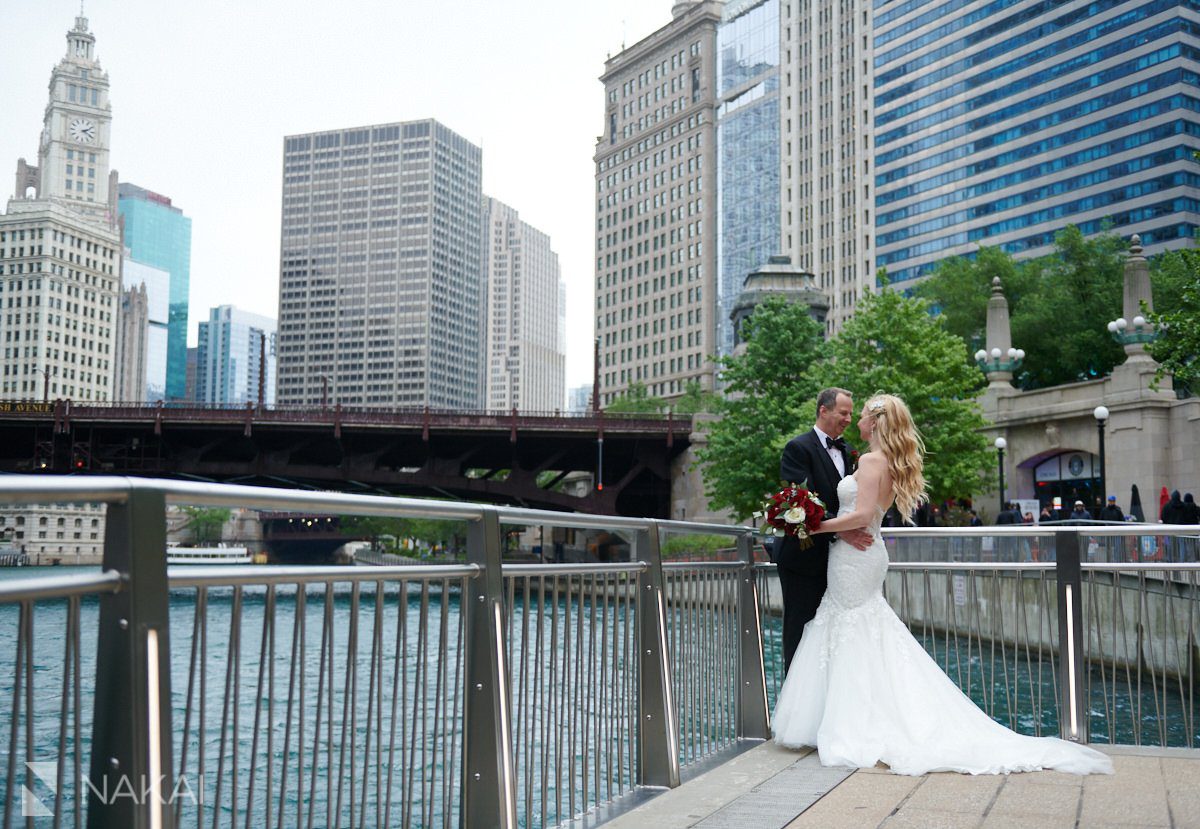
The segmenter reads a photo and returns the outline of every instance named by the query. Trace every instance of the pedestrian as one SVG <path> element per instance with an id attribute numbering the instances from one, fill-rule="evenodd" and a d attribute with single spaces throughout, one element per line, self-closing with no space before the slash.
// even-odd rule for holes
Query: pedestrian
<path id="1" fill-rule="evenodd" d="M 970 517 L 969 526 L 983 526 L 983 523 L 974 509 L 968 510 Z"/>
<path id="2" fill-rule="evenodd" d="M 1038 521 L 1039 524 L 1054 520 L 1051 512 L 1049 506 L 1042 506 L 1039 516 Z"/>
<path id="3" fill-rule="evenodd" d="M 1182 525 L 1188 523 L 1188 511 L 1182 499 L 1178 490 L 1173 490 L 1167 503 L 1162 507 L 1160 521 L 1164 524 Z M 1169 561 L 1184 561 L 1184 539 L 1175 535 L 1165 537 L 1167 547 L 1170 552 Z"/>
<path id="4" fill-rule="evenodd" d="M 1073 505 L 1073 509 L 1069 516 L 1070 521 L 1085 521 L 1091 519 L 1091 514 L 1086 510 L 1083 500 L 1076 500 Z"/>
<path id="5" fill-rule="evenodd" d="M 1109 495 L 1106 504 L 1100 513 L 1099 519 L 1104 521 L 1121 522 L 1125 522 L 1125 515 L 1123 511 L 1117 504 L 1117 499 L 1115 495 Z"/>
<path id="6" fill-rule="evenodd" d="M 1019 523 L 1019 518 L 1011 502 L 1005 502 L 1001 511 L 997 516 L 996 521 L 996 525 L 1007 525 Z"/>
<path id="7" fill-rule="evenodd" d="M 1200 505 L 1197 505 L 1191 492 L 1185 494 L 1183 499 L 1184 503 L 1186 521 L 1183 523 L 1192 524 L 1200 524 Z"/>

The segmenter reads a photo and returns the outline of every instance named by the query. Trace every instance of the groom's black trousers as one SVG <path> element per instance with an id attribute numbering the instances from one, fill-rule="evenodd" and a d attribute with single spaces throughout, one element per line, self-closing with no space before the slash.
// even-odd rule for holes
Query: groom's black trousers
<path id="1" fill-rule="evenodd" d="M 783 653 L 785 673 L 790 664 L 801 638 L 804 626 L 813 619 L 827 587 L 827 575 L 825 571 L 799 571 L 781 566 L 778 571 L 782 594 L 784 614 L 783 619 Z"/>

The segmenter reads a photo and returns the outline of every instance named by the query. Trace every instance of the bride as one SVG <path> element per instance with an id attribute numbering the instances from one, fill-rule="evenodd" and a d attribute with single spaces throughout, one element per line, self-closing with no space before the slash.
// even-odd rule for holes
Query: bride
<path id="1" fill-rule="evenodd" d="M 879 531 L 884 512 L 894 499 L 901 515 L 909 515 L 925 499 L 921 440 L 905 403 L 894 395 L 878 394 L 865 403 L 858 426 L 870 446 L 855 475 L 843 478 L 838 487 L 839 515 L 822 523 L 817 532 L 840 532 L 866 526 L 875 538 L 864 552 L 838 540 L 830 547 L 827 591 L 813 620 L 806 626 L 777 701 L 773 723 L 775 742 L 786 747 L 816 746 L 823 766 L 873 767 L 881 760 L 895 773 L 913 775 L 944 771 L 984 774 L 1052 769 L 1080 774 L 1113 772 L 1110 758 L 1090 748 L 1055 738 L 1018 735 L 991 719 L 952 683 L 889 607 L 881 592 L 889 561 Z"/>

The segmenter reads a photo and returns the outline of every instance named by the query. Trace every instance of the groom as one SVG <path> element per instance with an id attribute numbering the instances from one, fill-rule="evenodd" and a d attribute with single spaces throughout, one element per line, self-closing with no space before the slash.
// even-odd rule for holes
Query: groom
<path id="1" fill-rule="evenodd" d="M 853 458 L 842 436 L 854 415 L 851 393 L 845 389 L 829 388 L 820 392 L 817 399 L 817 419 L 812 430 L 790 440 L 783 451 L 780 468 L 781 480 L 788 483 L 804 484 L 821 498 L 829 515 L 836 515 L 839 508 L 837 485 L 844 476 L 854 472 Z M 796 538 L 788 536 L 776 538 L 775 556 L 783 599 L 783 651 L 785 672 L 790 664 L 805 626 L 814 616 L 826 589 L 826 572 L 830 539 L 830 534 L 817 534 L 808 549 L 801 549 Z M 871 534 L 862 528 L 837 535 L 858 549 L 866 549 L 871 543 Z"/>

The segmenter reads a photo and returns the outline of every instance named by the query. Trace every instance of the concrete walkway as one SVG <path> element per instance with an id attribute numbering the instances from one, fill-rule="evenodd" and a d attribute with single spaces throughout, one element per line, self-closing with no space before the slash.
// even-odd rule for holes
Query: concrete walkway
<path id="1" fill-rule="evenodd" d="M 1200 751 L 1098 747 L 1113 756 L 1116 774 L 1083 777 L 1051 772 L 976 777 L 943 773 L 914 777 L 895 776 L 882 767 L 868 770 L 830 769 L 821 767 L 814 752 L 796 753 L 765 743 L 604 825 L 606 829 L 666 829 L 746 827 L 753 829 L 943 829 L 978 828 L 983 829 L 1044 829 L 1142 827 L 1200 827 Z"/>

